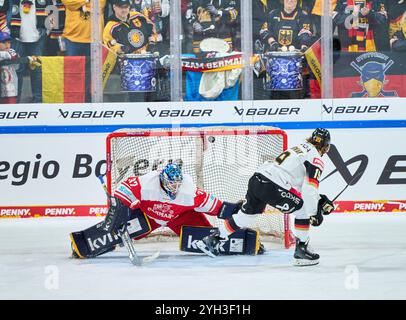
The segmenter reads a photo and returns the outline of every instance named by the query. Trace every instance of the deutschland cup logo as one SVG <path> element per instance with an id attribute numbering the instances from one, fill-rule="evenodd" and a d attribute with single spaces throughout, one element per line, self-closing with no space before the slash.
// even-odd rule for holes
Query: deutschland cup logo
<path id="1" fill-rule="evenodd" d="M 383 54 L 374 52 L 370 52 L 357 57 L 355 61 L 351 62 L 351 66 L 360 73 L 360 79 L 359 83 L 363 89 L 361 92 L 353 92 L 351 97 L 390 97 L 397 96 L 397 91 L 385 91 L 384 87 L 389 81 L 385 79 L 385 75 L 389 68 L 394 64 L 393 60 L 389 60 L 389 57 Z"/>

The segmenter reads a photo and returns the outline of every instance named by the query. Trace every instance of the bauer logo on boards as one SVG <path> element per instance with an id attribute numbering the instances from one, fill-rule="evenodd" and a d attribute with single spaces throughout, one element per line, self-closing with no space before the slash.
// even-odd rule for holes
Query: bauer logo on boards
<path id="1" fill-rule="evenodd" d="M 165 109 L 159 110 L 148 108 L 147 107 L 148 115 L 154 118 L 156 117 L 161 118 L 177 118 L 198 117 L 212 117 L 213 109 Z"/>
<path id="2" fill-rule="evenodd" d="M 112 118 L 123 118 L 125 114 L 125 111 L 121 110 L 101 110 L 97 111 L 93 110 L 85 110 L 65 111 L 61 109 L 59 109 L 60 116 L 64 118 L 65 119 L 98 119 L 103 118 L 101 119 Z"/>
<path id="3" fill-rule="evenodd" d="M 10 112 L 0 112 L 0 120 L 10 120 L 31 119 L 37 119 L 39 112 L 35 111 L 14 111 Z"/>
<path id="4" fill-rule="evenodd" d="M 332 107 L 323 104 L 323 112 L 329 114 L 333 113 L 334 114 L 373 114 L 388 113 L 389 109 L 389 105 L 367 105 L 355 106 L 357 105 L 340 106 L 340 105 Z"/>
<path id="5" fill-rule="evenodd" d="M 272 107 L 266 108 L 268 107 L 249 108 L 245 109 L 246 108 L 238 108 L 237 106 L 233 106 L 236 113 L 240 116 L 274 116 L 295 115 L 299 115 L 301 108 L 297 107 Z"/>

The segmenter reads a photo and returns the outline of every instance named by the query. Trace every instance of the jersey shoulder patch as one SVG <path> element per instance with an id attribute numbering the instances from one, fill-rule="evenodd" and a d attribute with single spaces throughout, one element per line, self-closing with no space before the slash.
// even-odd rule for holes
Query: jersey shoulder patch
<path id="1" fill-rule="evenodd" d="M 312 161 L 312 164 L 318 167 L 322 172 L 324 169 L 324 162 L 318 157 L 314 157 Z"/>

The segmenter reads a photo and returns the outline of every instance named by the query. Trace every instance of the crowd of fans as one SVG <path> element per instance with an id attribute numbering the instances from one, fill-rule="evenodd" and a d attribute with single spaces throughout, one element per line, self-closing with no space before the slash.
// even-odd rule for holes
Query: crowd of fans
<path id="1" fill-rule="evenodd" d="M 0 47 L 1 99 L 2 103 L 21 103 L 23 79 L 30 75 L 32 103 L 42 102 L 41 89 L 41 68 L 36 67 L 40 56 L 90 56 L 91 29 L 93 9 L 90 0 L 2 0 L 0 4 Z M 330 0 L 330 13 L 333 23 L 334 50 L 342 52 L 376 52 L 406 51 L 406 0 Z M 102 41 L 105 48 L 122 58 L 129 54 L 144 54 L 149 53 L 159 57 L 170 55 L 170 0 L 98 0 L 101 15 Z M 259 56 L 271 52 L 306 52 L 321 36 L 322 0 L 252 0 L 253 40 L 253 52 Z M 201 44 L 204 39 L 211 38 L 220 39 L 227 44 L 229 52 L 241 52 L 241 0 L 181 0 L 181 14 L 183 35 L 182 52 L 197 57 L 201 56 Z M 168 78 L 168 73 L 163 73 L 158 80 L 163 81 Z M 258 92 L 264 89 L 262 84 L 254 87 Z M 148 99 L 147 95 L 133 97 L 136 99 Z M 165 68 L 164 64 L 158 63 L 156 68 Z"/>

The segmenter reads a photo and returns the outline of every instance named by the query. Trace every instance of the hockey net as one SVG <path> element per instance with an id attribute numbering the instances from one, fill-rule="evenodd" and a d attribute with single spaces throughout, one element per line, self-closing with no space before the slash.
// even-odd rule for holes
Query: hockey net
<path id="1" fill-rule="evenodd" d="M 232 127 L 178 128 L 164 129 L 120 129 L 108 135 L 107 140 L 107 186 L 110 193 L 114 192 L 121 182 L 131 176 L 139 176 L 151 171 L 162 169 L 168 162 L 181 163 L 183 172 L 191 175 L 196 185 L 203 190 L 212 194 L 222 200 L 232 202 L 244 199 L 247 189 L 248 181 L 259 165 L 268 160 L 272 160 L 287 148 L 287 137 L 285 132 L 277 128 L 260 126 Z M 290 226 L 290 217 L 267 205 L 265 213 L 257 216 L 255 224 L 250 227 L 259 231 L 262 241 L 269 240 L 282 243 L 286 248 L 291 246 L 293 239 Z M 175 235 L 167 228 L 159 228 L 150 234 L 148 239 L 166 239 Z M 218 218 L 205 215 L 213 225 L 217 226 L 219 222 Z"/>

